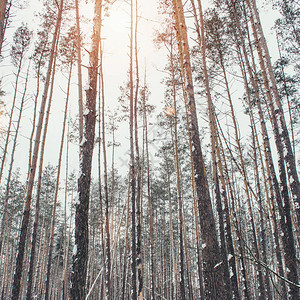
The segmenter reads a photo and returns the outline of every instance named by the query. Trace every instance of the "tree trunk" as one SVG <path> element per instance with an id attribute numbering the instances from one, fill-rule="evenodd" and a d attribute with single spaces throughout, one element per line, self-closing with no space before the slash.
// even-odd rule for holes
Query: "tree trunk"
<path id="1" fill-rule="evenodd" d="M 82 79 L 81 58 L 81 35 L 80 24 L 79 9 L 79 5 L 78 0 L 75 0 L 76 21 L 76 43 L 77 57 L 78 77 L 78 97 L 79 117 L 79 139 L 80 143 L 82 142 L 83 134 L 83 94 Z"/>
<path id="2" fill-rule="evenodd" d="M 63 300 L 67 300 L 67 288 L 66 288 L 68 280 L 67 279 L 67 273 L 69 253 L 68 248 L 69 250 L 69 234 L 67 234 L 67 208 L 68 190 L 68 186 L 69 180 L 68 182 L 69 172 L 69 121 L 68 123 L 67 141 L 66 150 L 66 154 L 65 185 L 64 206 L 64 245 L 63 250 L 64 248 L 63 266 L 62 275 L 62 290 L 61 294 Z M 72 218 L 72 210 L 71 208 L 70 217 L 70 221 Z"/>
<path id="3" fill-rule="evenodd" d="M 110 242 L 109 207 L 108 183 L 107 160 L 106 148 L 105 129 L 105 113 L 104 81 L 102 65 L 101 63 L 100 72 L 101 79 L 102 99 L 102 139 L 103 153 L 104 175 L 104 188 L 105 210 L 105 264 L 106 270 L 105 275 L 106 281 L 105 279 L 106 295 L 107 299 L 110 300 L 112 295 L 111 292 L 111 281 L 110 283 L 111 275 L 111 257 Z M 102 57 L 102 49 L 100 45 L 101 53 L 101 59 Z"/>
<path id="4" fill-rule="evenodd" d="M 35 260 L 35 251 L 37 240 L 37 234 L 39 219 L 40 197 L 42 181 L 43 165 L 44 159 L 44 155 L 46 144 L 46 140 L 49 120 L 51 108 L 53 92 L 55 75 L 56 63 L 56 56 L 54 62 L 51 82 L 50 93 L 46 114 L 41 146 L 40 155 L 39 169 L 37 185 L 37 190 L 35 210 L 35 214 L 33 228 L 31 248 L 31 253 L 30 257 L 28 277 L 27 294 L 27 300 L 32 300 L 32 285 L 34 268 Z"/>
<path id="5" fill-rule="evenodd" d="M 142 173 L 141 166 L 138 139 L 138 107 L 139 85 L 139 76 L 138 53 L 137 31 L 138 29 L 138 13 L 137 0 L 135 2 L 135 43 L 134 47 L 136 67 L 136 82 L 134 100 L 134 126 L 135 144 L 136 158 L 137 180 L 136 207 L 137 229 L 137 259 L 138 281 L 138 292 L 137 290 L 138 299 L 141 300 L 143 299 L 143 274 L 142 251 L 142 235 L 141 212 L 141 202 L 142 192 L 141 171 Z"/>
<path id="6" fill-rule="evenodd" d="M 49 299 L 50 280 L 52 260 L 54 237 L 55 224 L 56 214 L 57 202 L 59 187 L 61 168 L 62 157 L 63 151 L 64 142 L 67 117 L 69 99 L 70 91 L 70 87 L 72 71 L 72 65 L 73 63 L 71 62 L 69 74 L 68 84 L 67 91 L 67 95 L 66 99 L 64 116 L 62 132 L 61 139 L 60 150 L 58 162 L 58 168 L 57 175 L 55 192 L 54 199 L 52 215 L 51 229 L 49 250 L 47 268 L 47 274 L 45 292 L 45 300 Z"/>
<path id="7" fill-rule="evenodd" d="M 219 263 L 221 262 L 215 222 L 213 214 L 206 174 L 200 142 L 195 103 L 193 84 L 187 35 L 182 2 L 179 0 L 173 0 L 175 16 L 175 23 L 177 31 L 177 38 L 181 55 L 181 68 L 184 75 L 185 83 L 185 91 L 187 94 L 187 103 L 189 126 L 189 131 L 191 136 L 192 152 L 192 159 L 194 167 L 195 177 L 195 182 L 198 200 L 198 207 L 200 219 L 200 224 L 202 236 L 203 273 L 204 277 L 205 293 L 206 299 L 214 299 L 223 297 L 224 293 L 223 282 L 223 268 Z"/>
<path id="8" fill-rule="evenodd" d="M 128 234 L 129 230 L 130 210 L 130 184 L 131 186 L 130 177 L 129 179 L 128 189 L 127 204 L 127 214 L 126 223 L 125 240 L 125 244 L 124 248 L 125 248 L 124 252 L 123 269 L 121 275 L 122 273 L 122 289 L 120 294 L 120 298 L 121 300 L 125 300 L 126 290 L 127 268 L 128 269 L 127 265 L 127 261 L 128 245 Z"/>
<path id="9" fill-rule="evenodd" d="M 62 16 L 63 6 L 64 0 L 61 0 L 58 12 L 57 20 L 53 37 L 47 72 L 44 89 L 40 111 L 38 124 L 36 134 L 34 146 L 32 162 L 29 177 L 27 189 L 25 199 L 25 204 L 23 216 L 19 241 L 17 258 L 13 283 L 12 299 L 18 300 L 20 291 L 20 285 L 21 277 L 23 266 L 23 260 L 25 248 L 26 238 L 30 212 L 31 202 L 37 163 L 39 147 L 40 143 L 40 139 L 44 117 L 47 97 L 52 69 L 53 62 L 55 54 L 55 50 L 56 44 L 58 39 Z"/>
<path id="10" fill-rule="evenodd" d="M 134 143 L 134 102 L 133 79 L 133 0 L 131 0 L 131 26 L 130 31 L 131 29 L 130 40 L 130 69 L 129 73 L 130 79 L 130 117 L 129 121 L 130 133 L 130 169 L 131 191 L 131 217 L 132 221 L 131 226 L 132 226 L 131 231 L 132 235 L 131 236 L 132 240 L 131 249 L 131 254 L 132 266 L 131 264 L 132 272 L 132 287 L 131 300 L 137 300 L 137 292 L 136 279 L 137 281 L 136 266 L 137 262 L 136 261 L 137 257 L 136 256 L 136 179 L 135 166 Z"/>
<path id="11" fill-rule="evenodd" d="M 103 199 L 102 190 L 101 169 L 101 149 L 102 145 L 101 136 L 101 127 L 102 129 L 100 116 L 101 114 L 101 97 L 99 92 L 98 107 L 98 115 L 99 113 L 98 122 L 98 134 L 99 138 L 98 159 L 98 181 L 99 201 L 100 223 L 100 232 L 101 244 L 102 252 L 103 266 L 103 270 L 106 270 L 105 253 L 105 246 L 104 229 L 103 224 L 104 226 L 103 215 Z M 103 296 L 103 284 L 101 284 L 100 291 L 100 298 L 104 297 Z M 101 42 L 100 44 L 100 58 L 102 62 L 102 53 Z M 102 80 L 102 76 L 100 76 L 99 79 L 99 88 L 100 90 Z M 100 67 L 100 75 L 101 73 L 101 65 Z M 103 277 L 104 276 L 101 276 L 101 281 Z"/>
<path id="12" fill-rule="evenodd" d="M 210 91 L 209 81 L 207 69 L 206 58 L 206 45 L 204 27 L 204 22 L 201 3 L 202 2 L 198 1 L 200 16 L 200 20 L 201 30 L 196 31 L 201 34 L 198 36 L 199 42 L 201 46 L 202 62 L 203 65 L 202 70 L 204 74 L 204 83 L 208 106 L 209 118 L 211 140 L 212 154 L 213 173 L 214 187 L 217 208 L 219 219 L 219 226 L 221 246 L 221 256 L 223 261 L 224 279 L 224 287 L 226 295 L 223 296 L 228 299 L 232 299 L 232 293 L 230 283 L 230 277 L 228 265 L 227 260 L 227 252 L 225 240 L 225 236 L 224 221 L 222 205 L 220 187 L 219 182 L 217 161 L 216 154 L 219 151 L 217 137 L 217 128 L 216 124 L 214 108 Z M 196 13 L 195 16 L 196 19 Z"/>
<path id="13" fill-rule="evenodd" d="M 176 100 L 173 96 L 174 103 L 173 101 L 174 117 L 174 137 L 173 146 L 175 166 L 176 176 L 176 185 L 178 205 L 178 215 L 179 237 L 179 257 L 180 261 L 179 265 L 180 287 L 180 300 L 186 300 L 185 285 L 185 272 L 184 263 L 185 259 L 184 250 L 183 225 L 183 214 L 182 195 L 180 177 L 180 170 L 178 152 L 178 145 L 177 122 L 177 117 Z"/>
<path id="14" fill-rule="evenodd" d="M 89 59 L 88 77 L 89 85 L 86 91 L 86 104 L 83 112 L 84 124 L 84 128 L 83 139 L 80 145 L 80 175 L 78 181 L 78 201 L 76 205 L 75 228 L 75 243 L 73 255 L 72 270 L 70 295 L 70 299 L 84 299 L 86 295 L 86 283 L 88 256 L 88 247 L 89 243 L 88 228 L 88 222 L 89 202 L 91 177 L 92 159 L 94 144 L 96 112 L 97 85 L 99 58 L 100 29 L 101 25 L 102 0 L 95 0 L 93 32 L 91 49 Z"/>
<path id="15" fill-rule="evenodd" d="M 236 231 L 237 237 L 237 243 L 236 241 L 237 248 L 236 252 L 240 254 L 241 267 L 240 270 L 242 276 L 241 280 L 243 284 L 241 293 L 246 300 L 251 299 L 250 293 L 247 273 L 244 255 L 243 243 L 243 239 L 240 231 L 240 227 L 238 218 L 236 210 L 235 199 L 235 195 L 234 191 L 230 177 L 229 169 L 228 169 L 224 151 L 220 137 L 219 136 L 219 141 L 221 156 L 222 154 L 223 163 L 224 175 L 224 179 L 228 188 L 229 198 L 230 199 L 229 206 L 232 217 L 228 216 L 227 217 L 232 224 Z"/>
<path id="16" fill-rule="evenodd" d="M 150 245 L 150 260 L 149 265 L 150 273 L 151 292 L 150 299 L 154 300 L 156 299 L 155 294 L 155 288 L 156 290 L 155 281 L 155 272 L 154 255 L 154 251 L 153 228 L 153 215 L 152 204 L 151 189 L 150 166 L 148 140 L 148 122 L 147 118 L 146 97 L 146 84 L 145 82 L 142 100 L 143 110 L 143 115 L 145 131 L 145 140 L 146 156 L 147 178 L 147 189 L 148 207 L 149 223 Z M 171 235 L 173 231 L 173 229 L 172 228 L 171 231 Z M 172 245 L 173 245 L 173 241 L 171 240 Z M 170 224 L 171 228 L 173 227 Z"/>
<path id="17" fill-rule="evenodd" d="M 2 53 L 2 49 L 4 38 L 5 31 L 6 17 L 7 8 L 8 0 L 4 0 L 0 2 L 0 56 Z"/>

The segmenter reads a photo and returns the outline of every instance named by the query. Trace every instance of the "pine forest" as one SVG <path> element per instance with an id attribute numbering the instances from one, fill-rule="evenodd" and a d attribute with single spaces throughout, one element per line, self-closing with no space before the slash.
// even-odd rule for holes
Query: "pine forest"
<path id="1" fill-rule="evenodd" d="M 300 300 L 300 188 L 298 171 L 300 162 L 300 0 L 0 0 L 0 298 L 18 300 L 50 299 L 93 300 Z"/>

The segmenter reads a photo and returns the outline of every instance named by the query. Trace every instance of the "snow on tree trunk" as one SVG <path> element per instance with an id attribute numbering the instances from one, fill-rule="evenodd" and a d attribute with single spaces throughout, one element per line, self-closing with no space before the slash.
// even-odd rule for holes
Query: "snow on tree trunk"
<path id="1" fill-rule="evenodd" d="M 91 50 L 89 58 L 88 77 L 88 85 L 86 91 L 86 101 L 85 108 L 83 112 L 83 140 L 80 145 L 80 175 L 78 181 L 78 203 L 76 205 L 75 228 L 75 250 L 73 256 L 70 295 L 70 299 L 84 299 L 86 294 L 86 283 L 88 256 L 88 246 L 89 242 L 88 225 L 89 200 L 90 194 L 92 159 L 94 144 L 95 131 L 96 113 L 97 83 L 98 76 L 100 32 L 102 0 L 95 0 L 94 19 Z"/>
<path id="2" fill-rule="evenodd" d="M 216 229 L 209 192 L 205 167 L 200 142 L 195 103 L 193 83 L 187 34 L 183 10 L 183 5 L 181 0 L 173 0 L 173 5 L 175 17 L 175 25 L 177 32 L 177 37 L 181 61 L 181 66 L 185 81 L 185 91 L 187 94 L 187 103 L 189 126 L 189 131 L 191 136 L 192 152 L 192 157 L 195 175 L 195 183 L 198 200 L 198 207 L 200 219 L 200 223 L 202 238 L 202 243 L 206 246 L 202 248 L 203 264 L 203 270 L 206 299 L 211 299 L 222 298 L 224 294 L 223 268 L 219 263 L 221 261 Z"/>

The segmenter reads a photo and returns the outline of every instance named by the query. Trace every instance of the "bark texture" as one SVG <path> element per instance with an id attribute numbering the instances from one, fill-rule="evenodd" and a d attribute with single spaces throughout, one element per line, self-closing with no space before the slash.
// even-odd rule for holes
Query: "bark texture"
<path id="1" fill-rule="evenodd" d="M 88 258 L 89 235 L 88 228 L 89 205 L 91 177 L 92 159 L 95 133 L 96 113 L 97 85 L 99 62 L 99 52 L 100 34 L 101 18 L 102 0 L 95 0 L 94 17 L 94 21 L 92 39 L 92 48 L 90 52 L 88 74 L 89 85 L 86 91 L 86 103 L 83 112 L 84 129 L 83 132 L 83 139 L 80 145 L 80 175 L 78 181 L 78 201 L 76 205 L 75 226 L 75 248 L 73 252 L 73 258 L 70 293 L 70 299 L 84 299 L 86 295 L 86 282 Z"/>
<path id="2" fill-rule="evenodd" d="M 220 251 L 217 238 L 216 226 L 213 214 L 206 172 L 200 142 L 195 103 L 193 83 L 191 67 L 190 56 L 186 26 L 183 9 L 183 5 L 181 0 L 173 0 L 173 4 L 175 17 L 175 25 L 177 32 L 177 38 L 180 54 L 181 52 L 181 67 L 184 78 L 185 84 L 184 88 L 187 95 L 187 105 L 189 125 L 189 130 L 191 138 L 192 150 L 192 158 L 195 176 L 195 183 L 197 194 L 202 240 L 203 274 L 204 278 L 205 294 L 206 299 L 211 299 L 222 298 L 224 294 L 224 289 L 223 270 L 220 257 Z"/>

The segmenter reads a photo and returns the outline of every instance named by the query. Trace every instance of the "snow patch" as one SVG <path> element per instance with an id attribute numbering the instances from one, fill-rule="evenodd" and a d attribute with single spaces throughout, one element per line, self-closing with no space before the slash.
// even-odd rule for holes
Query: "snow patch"
<path id="1" fill-rule="evenodd" d="M 86 137 L 84 137 L 81 142 L 80 145 L 81 148 L 87 140 Z"/>
<path id="2" fill-rule="evenodd" d="M 79 196 L 77 195 L 74 199 L 74 205 L 79 205 L 80 201 L 79 203 Z"/>
<path id="3" fill-rule="evenodd" d="M 223 262 L 222 261 L 220 262 L 214 266 L 214 269 L 218 268 Z"/>
<path id="4" fill-rule="evenodd" d="M 90 83 L 89 79 L 85 82 L 84 89 L 84 90 L 88 90 L 90 87 Z"/>
<path id="5" fill-rule="evenodd" d="M 77 246 L 75 243 L 73 250 L 73 255 L 74 257 L 77 253 Z"/>
<path id="6" fill-rule="evenodd" d="M 85 107 L 83 113 L 84 116 L 88 115 L 90 111 L 87 107 Z"/>

